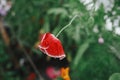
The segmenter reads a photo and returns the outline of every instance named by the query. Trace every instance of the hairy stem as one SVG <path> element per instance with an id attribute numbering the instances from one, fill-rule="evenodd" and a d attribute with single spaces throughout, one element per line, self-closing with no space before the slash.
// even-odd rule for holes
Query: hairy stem
<path id="1" fill-rule="evenodd" d="M 63 30 L 64 30 L 71 25 L 73 21 L 74 21 L 77 16 L 78 18 L 78 15 L 75 15 L 68 24 L 61 29 L 57 34 L 56 36 L 57 38 L 60 34 L 60 32 L 61 34 Z"/>

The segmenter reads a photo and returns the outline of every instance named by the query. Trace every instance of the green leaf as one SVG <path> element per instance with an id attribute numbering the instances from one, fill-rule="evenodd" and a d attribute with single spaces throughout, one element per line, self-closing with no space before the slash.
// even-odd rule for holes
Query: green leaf
<path id="1" fill-rule="evenodd" d="M 63 8 L 53 8 L 49 10 L 48 9 L 48 14 L 55 14 L 56 15 L 60 14 L 67 15 L 67 11 Z"/>
<path id="2" fill-rule="evenodd" d="M 80 42 L 80 26 L 76 26 L 75 28 L 74 37 L 73 35 L 74 40 L 78 43 Z"/>
<path id="3" fill-rule="evenodd" d="M 49 32 L 50 30 L 50 25 L 49 21 L 47 17 L 45 17 L 45 22 L 43 26 L 43 29 L 46 31 L 44 32 Z"/>
<path id="4" fill-rule="evenodd" d="M 111 75 L 109 79 L 110 80 L 120 80 L 120 73 L 115 73 Z"/>
<path id="5" fill-rule="evenodd" d="M 94 18 L 91 16 L 88 20 L 88 24 L 89 26 L 93 26 L 94 22 Z"/>
<path id="6" fill-rule="evenodd" d="M 78 49 L 77 53 L 73 62 L 73 69 L 75 69 L 77 67 L 80 60 L 84 53 L 87 49 L 89 46 L 89 41 L 87 41 L 81 45 L 80 46 Z"/>

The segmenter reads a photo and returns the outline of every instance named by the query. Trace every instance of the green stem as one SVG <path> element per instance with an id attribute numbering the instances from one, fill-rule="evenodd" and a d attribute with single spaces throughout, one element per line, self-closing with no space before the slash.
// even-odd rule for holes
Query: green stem
<path id="1" fill-rule="evenodd" d="M 71 25 L 71 24 L 75 19 L 78 15 L 75 15 L 71 20 L 69 23 L 70 24 L 68 24 L 61 29 L 57 34 L 56 36 L 57 38 L 60 34 L 60 32 L 61 34 L 63 30 L 64 30 Z"/>

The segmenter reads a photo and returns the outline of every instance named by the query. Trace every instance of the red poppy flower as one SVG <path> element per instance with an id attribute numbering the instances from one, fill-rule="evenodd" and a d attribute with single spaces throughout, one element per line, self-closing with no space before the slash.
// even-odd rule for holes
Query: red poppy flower
<path id="1" fill-rule="evenodd" d="M 43 35 L 40 42 L 38 46 L 42 52 L 46 54 L 51 57 L 63 59 L 65 56 L 63 48 L 59 39 L 54 36 L 54 35 L 50 33 L 47 33 L 43 34 Z"/>

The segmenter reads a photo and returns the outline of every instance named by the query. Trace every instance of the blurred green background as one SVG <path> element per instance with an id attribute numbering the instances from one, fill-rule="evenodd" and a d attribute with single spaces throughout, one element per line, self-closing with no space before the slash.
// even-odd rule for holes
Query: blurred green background
<path id="1" fill-rule="evenodd" d="M 34 72 L 33 68 L 32 68 L 27 59 L 24 53 L 27 53 L 35 64 L 38 69 L 44 80 L 52 80 L 50 79 L 49 79 L 45 72 L 46 68 L 50 66 L 54 66 L 56 68 L 66 67 L 70 67 L 70 74 L 71 80 L 120 80 L 120 44 L 120 0 L 12 0 L 12 7 L 6 16 L 0 16 L 3 18 L 1 22 L 3 23 L 6 34 L 1 34 L 0 37 L 0 80 L 28 80 L 26 79 L 32 71 L 33 72 Z M 65 29 L 58 38 L 60 39 L 64 48 L 67 57 L 61 61 L 57 59 L 49 58 L 38 49 L 35 48 L 35 45 L 39 40 L 40 35 L 47 32 L 53 33 L 55 35 L 66 25 L 67 25 L 74 15 L 79 15 L 72 23 L 69 27 L 70 28 Z M 8 34 L 9 44 L 10 45 L 6 45 L 6 42 L 4 36 Z M 37 76 L 34 80 L 38 80 Z M 62 80 L 60 79 L 55 79 L 58 80 Z"/>

